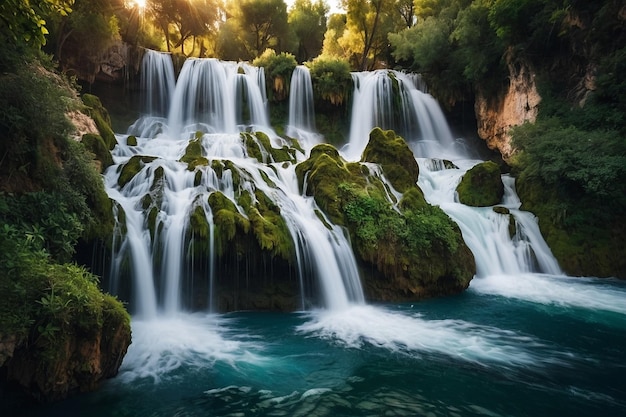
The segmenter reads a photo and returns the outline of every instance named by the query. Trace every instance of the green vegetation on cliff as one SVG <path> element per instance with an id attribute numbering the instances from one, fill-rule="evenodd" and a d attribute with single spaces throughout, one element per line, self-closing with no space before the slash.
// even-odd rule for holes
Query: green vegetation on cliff
<path id="1" fill-rule="evenodd" d="M 0 308 L 0 340 L 12 340 L 11 344 L 5 344 L 0 356 L 0 367 L 5 368 L 7 381 L 20 383 L 32 395 L 41 400 L 61 399 L 74 390 L 87 391 L 95 388 L 103 378 L 114 376 L 130 342 L 130 317 L 121 302 L 109 295 L 103 294 L 98 287 L 97 278 L 81 267 L 73 264 L 55 262 L 45 249 L 45 242 L 35 229 L 25 233 L 17 227 L 6 224 L 0 229 L 0 292 L 4 296 Z"/>

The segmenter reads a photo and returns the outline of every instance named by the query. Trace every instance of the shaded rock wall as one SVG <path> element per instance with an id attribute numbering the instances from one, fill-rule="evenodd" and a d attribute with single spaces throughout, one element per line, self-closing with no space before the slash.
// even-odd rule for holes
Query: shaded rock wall
<path id="1" fill-rule="evenodd" d="M 508 89 L 502 94 L 494 96 L 488 96 L 480 90 L 476 93 L 475 110 L 478 123 L 478 134 L 487 144 L 490 149 L 498 150 L 506 161 L 514 151 L 511 145 L 510 129 L 525 122 L 535 122 L 541 98 L 537 90 L 536 80 L 536 72 L 528 62 L 512 58 L 512 53 L 508 53 L 506 58 L 510 76 Z"/>

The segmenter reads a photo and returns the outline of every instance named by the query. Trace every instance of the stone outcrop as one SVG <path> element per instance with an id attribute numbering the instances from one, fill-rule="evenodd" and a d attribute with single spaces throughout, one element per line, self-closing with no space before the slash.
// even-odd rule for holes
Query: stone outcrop
<path id="1" fill-rule="evenodd" d="M 509 132 L 512 127 L 520 125 L 526 122 L 535 122 L 541 98 L 537 90 L 535 78 L 536 74 L 531 66 L 526 62 L 512 58 L 512 53 L 508 53 L 507 58 L 509 73 L 509 85 L 507 90 L 504 94 L 494 97 L 488 96 L 480 91 L 476 94 L 475 111 L 478 123 L 478 134 L 487 144 L 490 149 L 498 150 L 506 161 L 514 151 L 511 143 L 511 138 Z"/>
<path id="2" fill-rule="evenodd" d="M 75 392 L 83 392 L 95 390 L 103 380 L 116 375 L 131 341 L 130 318 L 119 301 L 108 295 L 102 295 L 101 304 L 90 303 L 98 319 L 93 322 L 87 327 L 80 320 L 90 320 L 83 317 L 72 317 L 71 323 L 66 324 L 54 334 L 52 339 L 39 332 L 41 329 L 33 329 L 29 332 L 30 336 L 11 334 L 0 334 L 0 367 L 3 376 L 1 383 L 13 387 L 38 401 L 44 402 L 60 400 Z"/>
<path id="3" fill-rule="evenodd" d="M 458 194 L 459 200 L 463 204 L 477 207 L 492 206 L 501 202 L 504 194 L 504 187 L 501 178 L 500 170 L 498 165 L 490 160 L 476 165 L 466 172 L 456 190 Z"/>

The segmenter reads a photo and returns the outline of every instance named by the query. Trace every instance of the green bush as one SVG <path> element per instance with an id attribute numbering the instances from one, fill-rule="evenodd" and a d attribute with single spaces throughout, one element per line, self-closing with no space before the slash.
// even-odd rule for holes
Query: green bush
<path id="1" fill-rule="evenodd" d="M 272 49 L 267 49 L 262 55 L 253 61 L 253 65 L 264 68 L 267 88 L 271 94 L 272 101 L 283 101 L 289 97 L 289 88 L 293 71 L 297 65 L 295 57 L 291 54 L 283 52 L 278 54 Z"/>
<path id="2" fill-rule="evenodd" d="M 349 63 L 345 60 L 338 58 L 319 56 L 311 62 L 306 64 L 310 70 L 315 98 L 318 101 L 322 100 L 330 103 L 335 106 L 339 106 L 348 101 L 352 88 L 352 79 Z"/>

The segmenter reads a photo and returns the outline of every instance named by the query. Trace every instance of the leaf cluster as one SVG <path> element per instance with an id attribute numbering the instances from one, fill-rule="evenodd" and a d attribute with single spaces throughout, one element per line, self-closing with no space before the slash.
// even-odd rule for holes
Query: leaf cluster
<path id="1" fill-rule="evenodd" d="M 345 59 L 320 56 L 306 64 L 310 71 L 315 97 L 316 101 L 327 101 L 336 107 L 348 101 L 352 87 L 352 77 L 350 71 L 350 65 Z"/>

